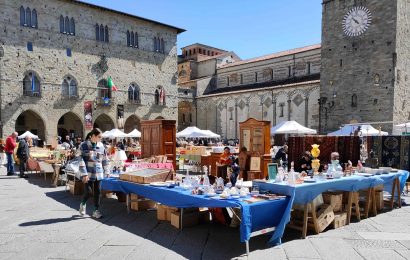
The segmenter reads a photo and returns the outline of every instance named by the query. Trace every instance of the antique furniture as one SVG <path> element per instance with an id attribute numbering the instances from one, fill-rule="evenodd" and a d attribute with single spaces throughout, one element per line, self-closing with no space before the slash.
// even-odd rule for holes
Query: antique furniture
<path id="1" fill-rule="evenodd" d="M 142 140 L 141 138 L 142 157 L 145 158 L 152 156 L 165 155 L 167 156 L 168 160 L 172 160 L 173 165 L 176 170 L 176 120 L 142 120 L 141 123 Z"/>

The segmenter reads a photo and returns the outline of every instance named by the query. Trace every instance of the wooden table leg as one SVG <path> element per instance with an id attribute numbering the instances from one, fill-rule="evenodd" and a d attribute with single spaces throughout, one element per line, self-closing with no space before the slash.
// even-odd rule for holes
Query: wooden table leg
<path id="1" fill-rule="evenodd" d="M 390 206 L 391 210 L 395 209 L 394 208 L 394 199 L 396 184 L 396 178 L 393 182 L 391 195 Z"/>
<path id="2" fill-rule="evenodd" d="M 352 203 L 352 192 L 348 192 L 348 196 L 347 209 L 347 225 L 349 225 L 351 220 Z"/>
<path id="3" fill-rule="evenodd" d="M 302 238 L 305 239 L 307 234 L 307 230 L 308 218 L 308 204 L 305 204 L 304 208 L 303 225 L 302 234 Z"/>
<path id="4" fill-rule="evenodd" d="M 372 203 L 372 207 L 373 215 L 376 216 L 377 214 L 377 209 L 376 196 L 376 192 L 375 188 L 373 188 L 371 189 L 372 195 L 371 193 Z"/>
<path id="5" fill-rule="evenodd" d="M 364 217 L 367 218 L 368 218 L 370 207 L 371 193 L 371 189 L 368 189 L 366 195 L 365 208 Z"/>
<path id="6" fill-rule="evenodd" d="M 397 204 L 398 202 L 398 207 L 401 208 L 401 193 L 400 182 L 399 178 L 396 178 L 397 188 L 398 200 Z"/>
<path id="7" fill-rule="evenodd" d="M 314 226 L 316 234 L 319 234 L 320 232 L 318 223 L 316 213 L 316 207 L 315 209 L 314 204 L 312 201 L 310 204 L 309 202 L 311 209 L 312 219 Z"/>

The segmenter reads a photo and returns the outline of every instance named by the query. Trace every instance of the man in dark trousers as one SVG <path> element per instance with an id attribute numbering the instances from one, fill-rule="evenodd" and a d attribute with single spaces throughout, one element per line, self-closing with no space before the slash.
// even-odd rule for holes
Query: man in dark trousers
<path id="1" fill-rule="evenodd" d="M 30 139 L 30 137 L 26 136 L 25 138 L 20 140 L 19 145 L 17 151 L 17 157 L 19 158 L 20 162 L 20 173 L 19 177 L 22 178 L 27 178 L 29 177 L 25 174 L 27 162 L 28 161 L 30 150 L 29 152 L 29 147 L 28 143 Z"/>
<path id="2" fill-rule="evenodd" d="M 7 158 L 7 176 L 14 175 L 14 167 L 13 156 L 14 150 L 17 144 L 16 143 L 16 139 L 19 133 L 15 132 L 6 138 L 5 151 Z"/>

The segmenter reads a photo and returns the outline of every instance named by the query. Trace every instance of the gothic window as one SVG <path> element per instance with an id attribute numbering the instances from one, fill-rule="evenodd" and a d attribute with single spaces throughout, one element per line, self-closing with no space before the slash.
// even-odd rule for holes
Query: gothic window
<path id="1" fill-rule="evenodd" d="M 109 35 L 108 26 L 105 26 L 105 42 L 109 42 Z"/>
<path id="2" fill-rule="evenodd" d="M 97 23 L 95 26 L 96 40 L 97 41 L 101 40 L 100 39 L 99 34 L 99 26 Z"/>
<path id="3" fill-rule="evenodd" d="M 28 96 L 35 96 L 40 97 L 40 88 L 41 90 L 40 82 L 38 78 L 33 72 L 28 72 L 30 73 L 26 73 L 24 78 L 23 81 L 23 95 Z"/>
<path id="4" fill-rule="evenodd" d="M 202 54 L 202 49 L 199 49 L 199 54 Z"/>
<path id="5" fill-rule="evenodd" d="M 352 96 L 352 101 L 351 106 L 353 107 L 357 107 L 357 96 L 358 95 L 354 94 Z"/>
<path id="6" fill-rule="evenodd" d="M 69 96 L 72 97 L 76 97 L 78 96 L 77 89 L 77 84 L 75 80 L 73 79 L 71 79 L 69 86 Z"/>
<path id="7" fill-rule="evenodd" d="M 161 53 L 165 53 L 165 49 L 164 42 L 163 38 L 161 38 L 161 50 L 160 48 Z"/>
<path id="8" fill-rule="evenodd" d="M 311 73 L 311 62 L 307 62 L 307 75 L 310 75 Z"/>
<path id="9" fill-rule="evenodd" d="M 241 74 L 240 77 L 240 84 L 243 84 L 243 74 Z"/>
<path id="10" fill-rule="evenodd" d="M 137 84 L 131 83 L 128 89 L 128 99 L 130 102 L 134 102 L 139 103 L 140 101 L 140 90 Z"/>
<path id="11" fill-rule="evenodd" d="M 134 47 L 137 48 L 138 48 L 139 45 L 138 40 L 138 34 L 139 33 L 135 32 L 134 43 Z"/>
<path id="12" fill-rule="evenodd" d="M 127 39 L 127 46 L 131 46 L 130 33 L 128 30 L 126 35 Z"/>
<path id="13" fill-rule="evenodd" d="M 75 35 L 75 21 L 73 17 L 71 19 L 70 26 L 71 32 L 70 30 L 71 35 Z"/>
<path id="14" fill-rule="evenodd" d="M 280 103 L 279 105 L 280 109 L 279 117 L 284 117 L 284 108 L 285 104 L 284 103 Z"/>
<path id="15" fill-rule="evenodd" d="M 64 18 L 61 14 L 60 19 L 60 33 L 65 33 L 64 22 Z"/>
<path id="16" fill-rule="evenodd" d="M 100 30 L 100 41 L 104 41 L 105 39 L 104 28 L 105 27 L 101 24 L 99 28 Z"/>
<path id="17" fill-rule="evenodd" d="M 288 66 L 288 75 L 289 79 L 292 75 L 291 76 L 292 70 L 291 66 Z"/>
<path id="18" fill-rule="evenodd" d="M 20 25 L 22 26 L 26 26 L 26 15 L 25 10 L 23 6 L 21 6 L 20 9 Z"/>
<path id="19" fill-rule="evenodd" d="M 32 28 L 37 28 L 37 13 L 35 9 L 32 10 L 31 24 Z"/>
<path id="20" fill-rule="evenodd" d="M 65 33 L 70 34 L 70 22 L 68 16 L 65 17 L 65 22 L 64 22 L 65 24 L 65 28 L 64 26 L 65 30 L 64 28 Z"/>
<path id="21" fill-rule="evenodd" d="M 227 86 L 231 85 L 230 84 L 230 79 L 228 75 L 227 80 Z"/>
<path id="22" fill-rule="evenodd" d="M 157 51 L 157 39 L 158 38 L 154 37 L 154 51 Z M 190 52 L 191 52 L 191 51 L 190 50 Z"/>
<path id="23" fill-rule="evenodd" d="M 99 81 L 97 86 L 98 90 L 98 97 L 102 99 L 107 98 L 111 98 L 111 90 L 108 86 L 108 84 L 107 80 L 103 79 Z"/>
<path id="24" fill-rule="evenodd" d="M 183 112 L 182 117 L 182 123 L 184 124 L 186 120 L 185 115 Z"/>
<path id="25" fill-rule="evenodd" d="M 158 89 L 156 89 L 154 95 L 155 101 L 155 105 L 159 105 L 159 93 Z"/>
<path id="26" fill-rule="evenodd" d="M 26 26 L 31 27 L 31 12 L 30 8 L 27 7 L 26 10 Z"/>
<path id="27" fill-rule="evenodd" d="M 258 82 L 258 74 L 259 73 L 255 72 L 255 82 Z"/>
<path id="28" fill-rule="evenodd" d="M 68 76 L 64 78 L 62 85 L 62 96 L 65 97 L 71 98 L 74 97 L 78 97 L 77 88 L 77 83 L 75 79 L 71 77 Z"/>
<path id="29" fill-rule="evenodd" d="M 64 79 L 62 85 L 62 93 L 61 93 L 63 97 L 69 97 L 69 84 L 67 80 L 68 79 Z"/>

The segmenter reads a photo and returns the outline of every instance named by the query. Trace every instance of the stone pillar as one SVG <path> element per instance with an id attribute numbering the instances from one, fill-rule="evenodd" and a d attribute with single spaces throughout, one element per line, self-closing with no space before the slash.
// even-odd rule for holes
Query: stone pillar
<path id="1" fill-rule="evenodd" d="M 291 119 L 291 100 L 289 99 L 287 100 L 288 106 L 288 121 L 292 120 Z"/>
<path id="2" fill-rule="evenodd" d="M 309 109 L 309 98 L 308 94 L 306 94 L 305 99 L 305 126 L 308 127 L 309 127 L 308 125 Z"/>
<path id="3" fill-rule="evenodd" d="M 238 120 L 238 99 L 235 99 L 235 139 L 238 139 L 238 125 L 239 127 Z"/>
<path id="4" fill-rule="evenodd" d="M 228 138 L 228 120 L 229 122 L 228 118 L 227 113 L 228 115 L 228 102 L 226 99 L 225 104 L 225 112 L 226 116 L 225 121 L 225 138 Z"/>
<path id="5" fill-rule="evenodd" d="M 277 98 L 274 94 L 273 96 L 273 91 L 272 94 L 272 105 L 273 109 L 272 113 L 273 111 L 272 116 L 272 126 L 275 126 L 276 124 L 276 110 L 277 102 Z"/>

